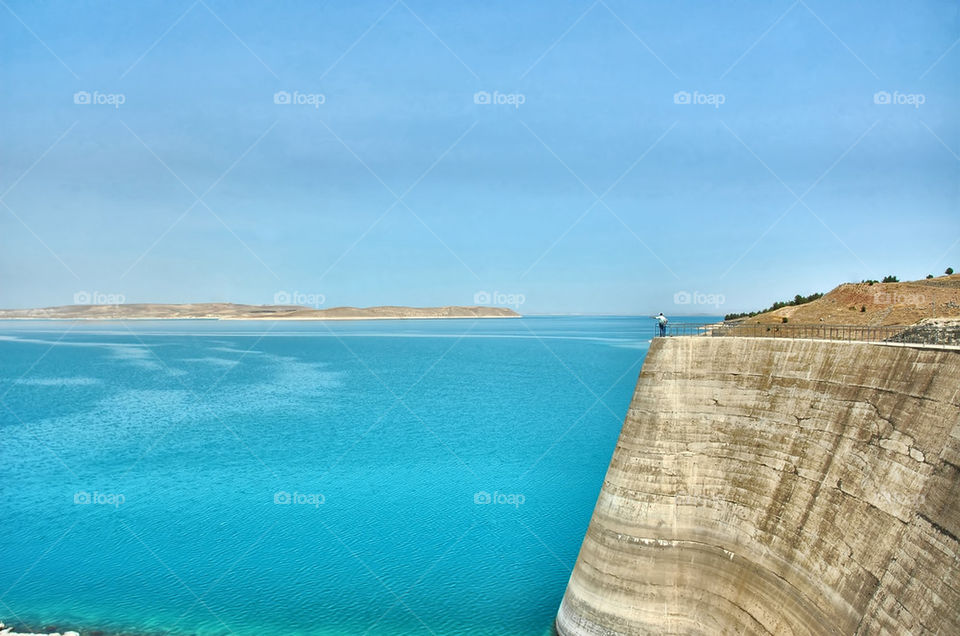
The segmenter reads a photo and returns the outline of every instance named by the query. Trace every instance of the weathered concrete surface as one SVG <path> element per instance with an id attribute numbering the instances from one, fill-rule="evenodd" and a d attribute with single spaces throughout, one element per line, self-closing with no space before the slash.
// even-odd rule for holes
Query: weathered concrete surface
<path id="1" fill-rule="evenodd" d="M 933 633 L 960 634 L 960 361 L 960 353 L 858 343 L 741 338 L 657 338 L 648 353 L 619 441 L 557 618 L 557 628 L 562 635 L 671 633 L 820 634 Z"/>

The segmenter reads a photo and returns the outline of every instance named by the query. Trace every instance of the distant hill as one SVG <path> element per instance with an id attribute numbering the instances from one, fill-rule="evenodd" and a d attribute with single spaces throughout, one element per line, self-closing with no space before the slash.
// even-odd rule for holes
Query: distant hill
<path id="1" fill-rule="evenodd" d="M 922 280 L 890 283 L 852 283 L 842 284 L 818 299 L 799 305 L 783 307 L 752 316 L 728 321 L 734 323 L 756 323 L 765 324 L 786 322 L 800 324 L 837 324 L 867 326 L 888 326 L 911 325 L 928 318 L 960 318 L 960 274 Z"/>
<path id="2" fill-rule="evenodd" d="M 292 305 L 248 305 L 228 303 L 196 303 L 192 304 L 129 304 L 107 305 L 72 305 L 34 309 L 0 310 L 0 319 L 114 320 L 179 319 L 255 320 L 353 320 L 376 319 L 444 319 L 467 318 L 517 318 L 521 315 L 509 308 L 484 306 L 452 306 L 423 308 L 396 306 L 380 306 L 364 308 L 344 307 L 321 309 Z"/>

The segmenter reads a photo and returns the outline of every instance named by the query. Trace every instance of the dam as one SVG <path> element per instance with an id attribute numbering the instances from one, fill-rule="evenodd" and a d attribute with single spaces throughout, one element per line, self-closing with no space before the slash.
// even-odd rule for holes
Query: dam
<path id="1" fill-rule="evenodd" d="M 787 338 L 687 336 L 653 339 L 556 621 L 560 636 L 717 633 L 792 634 L 960 633 L 960 350 Z"/>

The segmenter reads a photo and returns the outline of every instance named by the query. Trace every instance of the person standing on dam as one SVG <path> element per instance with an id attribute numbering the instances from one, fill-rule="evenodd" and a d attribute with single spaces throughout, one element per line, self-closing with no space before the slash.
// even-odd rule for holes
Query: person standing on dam
<path id="1" fill-rule="evenodd" d="M 659 329 L 659 336 L 666 336 L 666 327 L 668 320 L 661 311 L 655 318 L 657 322 Z"/>

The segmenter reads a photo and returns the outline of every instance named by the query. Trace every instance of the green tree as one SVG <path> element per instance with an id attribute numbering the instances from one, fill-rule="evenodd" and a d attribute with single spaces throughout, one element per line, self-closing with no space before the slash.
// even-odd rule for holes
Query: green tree
<path id="1" fill-rule="evenodd" d="M 951 275 L 955 272 L 954 271 L 952 267 L 948 267 L 945 271 L 945 274 L 947 275 Z"/>
<path id="2" fill-rule="evenodd" d="M 898 278 L 894 275 L 888 275 L 883 278 L 881 282 L 886 283 L 894 283 L 899 282 Z"/>
<path id="3" fill-rule="evenodd" d="M 926 277 L 926 279 L 931 279 L 935 277 L 931 274 L 928 274 Z"/>

